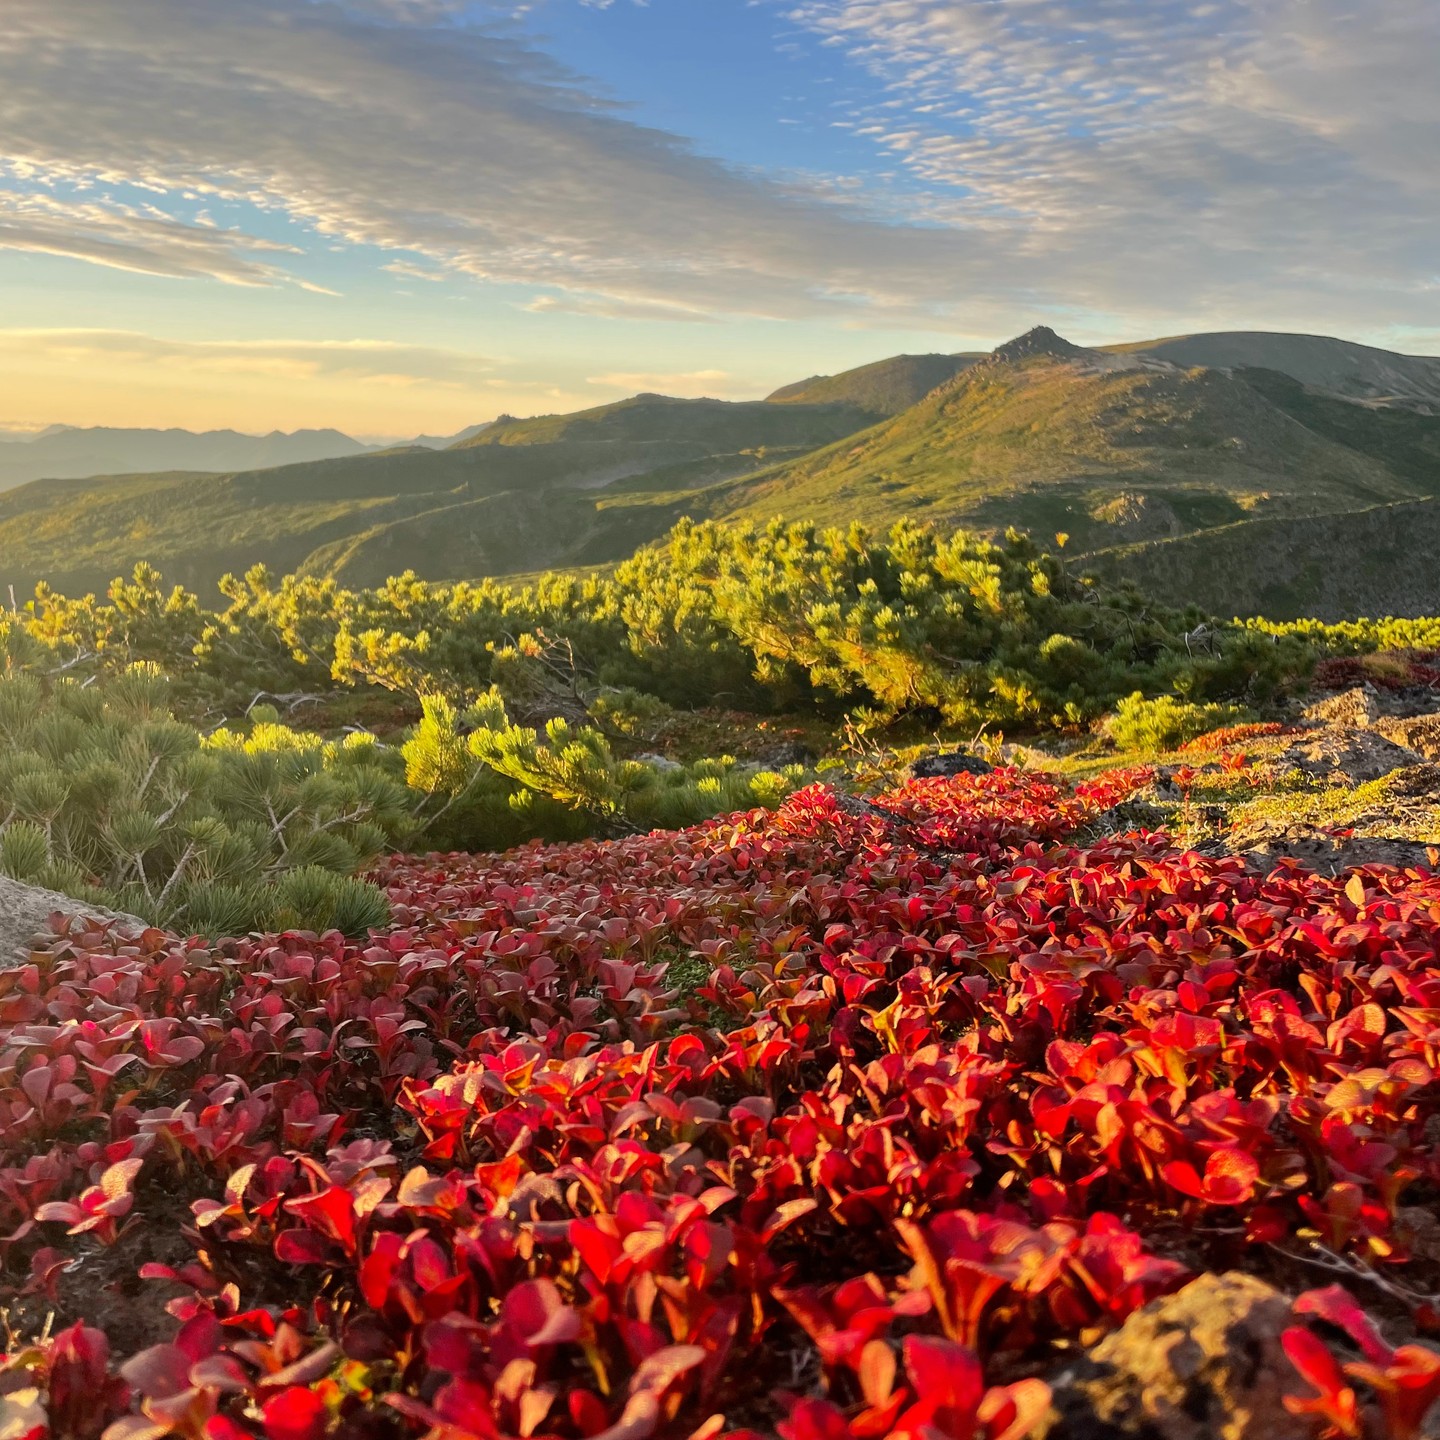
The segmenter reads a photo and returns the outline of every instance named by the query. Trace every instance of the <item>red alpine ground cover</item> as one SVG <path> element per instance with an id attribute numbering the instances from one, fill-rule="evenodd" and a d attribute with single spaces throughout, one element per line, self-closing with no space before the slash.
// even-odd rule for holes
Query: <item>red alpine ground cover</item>
<path id="1" fill-rule="evenodd" d="M 479 857 L 394 860 L 380 877 L 394 899 L 395 928 L 364 943 L 296 934 L 211 947 L 152 932 L 130 947 L 92 931 L 0 976 L 0 1221 L 12 1338 L 0 1383 L 4 1434 L 122 1440 L 437 1436 L 676 1437 L 1020 1437 L 1042 1416 L 1063 1357 L 1201 1270 L 1249 1267 L 1302 1295 L 1285 1345 L 1296 1367 L 1292 1403 L 1323 1435 L 1412 1434 L 1440 1390 L 1440 1355 L 1413 1337 L 1434 1325 L 1435 1263 L 1414 1247 L 1405 1207 L 1432 1204 L 1440 1177 L 1440 879 L 1374 868 L 1335 882 L 1289 868 L 1265 877 L 1140 836 L 1084 847 L 1072 837 L 1146 776 L 1114 776 L 1075 792 L 1003 772 L 910 784 L 867 809 L 812 788 L 775 813 L 730 817 L 687 832 Z M 1314 1258 L 1357 1277 L 1348 1295 Z"/>

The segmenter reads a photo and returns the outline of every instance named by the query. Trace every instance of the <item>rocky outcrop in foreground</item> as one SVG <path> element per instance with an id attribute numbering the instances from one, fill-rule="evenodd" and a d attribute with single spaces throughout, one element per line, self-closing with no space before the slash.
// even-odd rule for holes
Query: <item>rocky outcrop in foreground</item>
<path id="1" fill-rule="evenodd" d="M 1233 1272 L 1200 1277 L 1178 1292 L 1143 1307 L 1061 1375 L 1050 1377 L 1054 1404 L 1049 1418 L 1034 1433 L 1045 1440 L 1306 1440 L 1315 1433 L 1310 1425 L 1287 1410 L 1283 1397 L 1297 1388 L 1293 1370 L 1281 1349 L 1280 1336 L 1290 1321 L 1290 1301 L 1259 1278 Z"/>
<path id="2" fill-rule="evenodd" d="M 0 969 L 12 968 L 26 960 L 36 939 L 54 933 L 51 923 L 52 916 L 85 917 L 70 921 L 73 927 L 83 927 L 85 919 L 105 926 L 116 925 L 125 933 L 147 929 L 147 922 L 135 917 L 106 910 L 58 893 L 24 884 L 0 875 Z"/>
<path id="3" fill-rule="evenodd" d="M 1273 817 L 1239 825 L 1223 840 L 1200 844 L 1203 853 L 1239 853 L 1255 869 L 1268 871 L 1285 858 L 1293 859 L 1325 875 L 1336 875 L 1352 868 L 1377 864 L 1406 868 L 1433 867 L 1432 846 L 1440 843 L 1436 822 L 1440 797 L 1440 696 L 1431 690 L 1387 695 L 1366 686 L 1325 698 L 1305 711 L 1300 720 L 1308 728 L 1271 761 L 1268 771 L 1283 793 L 1289 784 L 1342 795 L 1369 786 L 1341 826 Z"/>

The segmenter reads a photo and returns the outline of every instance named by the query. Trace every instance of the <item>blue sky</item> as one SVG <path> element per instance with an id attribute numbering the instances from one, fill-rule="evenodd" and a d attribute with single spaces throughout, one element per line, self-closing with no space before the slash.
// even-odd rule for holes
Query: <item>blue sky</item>
<path id="1" fill-rule="evenodd" d="M 521 6 L 489 0 L 7 0 L 0 69 L 0 424 L 334 425 L 367 435 L 446 431 L 497 414 L 577 408 L 643 389 L 739 397 L 898 351 L 986 348 L 1042 320 L 1084 342 L 1233 327 L 1320 331 L 1418 351 L 1440 349 L 1440 96 L 1440 7 L 1431 0 L 869 0 L 540 0 Z"/>

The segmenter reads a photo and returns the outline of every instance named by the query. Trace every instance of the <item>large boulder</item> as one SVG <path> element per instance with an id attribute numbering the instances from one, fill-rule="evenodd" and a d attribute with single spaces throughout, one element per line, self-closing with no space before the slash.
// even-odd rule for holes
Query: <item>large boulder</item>
<path id="1" fill-rule="evenodd" d="M 1048 1378 L 1053 1392 L 1052 1411 L 1033 1435 L 1049 1440 L 1311 1440 L 1314 1428 L 1285 1409 L 1284 1395 L 1305 1393 L 1305 1386 L 1283 1353 L 1279 1339 L 1290 1321 L 1290 1300 L 1260 1279 L 1233 1272 L 1201 1277 L 1173 1295 L 1151 1302 L 1064 1372 Z"/>
<path id="2" fill-rule="evenodd" d="M 114 926 L 121 934 L 138 934 L 147 928 L 147 922 L 136 917 L 106 910 L 58 893 L 24 884 L 0 875 L 0 969 L 12 968 L 24 962 L 38 940 L 45 944 L 45 937 L 58 940 L 60 933 L 80 933 L 89 928 Z M 50 924 L 55 915 L 67 917 L 70 929 L 58 933 Z"/>

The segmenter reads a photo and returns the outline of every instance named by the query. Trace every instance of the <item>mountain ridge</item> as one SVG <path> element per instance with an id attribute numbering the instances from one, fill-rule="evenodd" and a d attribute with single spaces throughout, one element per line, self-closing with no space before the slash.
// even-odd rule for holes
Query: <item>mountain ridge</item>
<path id="1" fill-rule="evenodd" d="M 1375 416 L 1382 431 L 1359 448 L 1342 437 L 1340 421 L 1362 414 L 1344 401 L 1318 398 L 1299 388 L 1307 407 L 1302 415 L 1241 375 L 1085 350 L 1047 331 L 1034 331 L 1006 345 L 906 411 L 854 438 L 729 484 L 707 511 L 758 519 L 781 509 L 822 523 L 877 522 L 897 511 L 940 525 L 999 531 L 1013 524 L 1044 537 L 1063 530 L 1080 550 L 1202 528 L 1266 514 L 1299 514 L 1385 503 L 1427 493 L 1413 463 L 1398 473 L 1386 454 L 1371 453 L 1393 439 L 1386 427 L 1410 426 L 1415 417 Z M 1433 444 L 1440 428 L 1428 421 Z"/>
<path id="2" fill-rule="evenodd" d="M 0 581 L 23 591 L 42 577 L 64 588 L 96 588 L 143 558 L 193 588 L 257 561 L 367 586 L 407 568 L 441 581 L 607 564 L 660 537 L 679 516 L 886 526 L 902 516 L 998 534 L 1013 526 L 1049 539 L 1063 531 L 1073 555 L 1144 571 L 1152 545 L 1171 545 L 1174 556 L 1224 556 L 1227 536 L 1246 536 L 1234 551 L 1261 565 L 1259 535 L 1328 536 L 1320 517 L 1367 513 L 1363 534 L 1403 539 L 1402 508 L 1440 495 L 1440 420 L 1422 401 L 1428 357 L 1394 357 L 1318 336 L 1319 348 L 1219 335 L 1226 360 L 1283 359 L 1326 385 L 1255 365 L 1195 366 L 1177 340 L 1084 348 L 1041 325 L 985 354 L 902 356 L 784 387 L 765 400 L 684 399 L 646 394 L 564 415 L 501 418 L 437 450 L 418 443 L 355 456 L 210 475 L 182 471 L 37 483 L 0 495 Z M 1336 391 L 1337 375 L 1355 392 L 1409 374 L 1410 390 L 1396 402 Z M 1307 567 L 1290 566 L 1286 604 L 1325 588 Z M 1156 562 L 1160 587 L 1186 568 Z M 1278 594 L 1236 576 L 1236 593 Z"/>
<path id="3" fill-rule="evenodd" d="M 765 398 L 768 404 L 818 403 L 845 403 L 854 405 L 881 419 L 901 412 L 985 357 L 981 354 L 952 354 L 898 355 L 833 375 L 817 376 L 778 389 Z"/>
<path id="4" fill-rule="evenodd" d="M 0 441 L 0 491 L 39 479 L 79 479 L 104 474 L 174 471 L 218 471 L 265 468 L 278 464 L 363 455 L 371 448 L 335 429 L 310 429 L 254 435 L 227 429 L 198 432 L 177 428 L 53 426 L 28 439 Z"/>
<path id="5" fill-rule="evenodd" d="M 1277 332 L 1241 331 L 1204 333 L 1102 348 L 1114 353 L 1137 353 L 1189 367 L 1270 369 L 1288 375 L 1311 388 L 1362 403 L 1422 408 L 1440 414 L 1440 357 L 1404 354 L 1331 337 Z"/>

